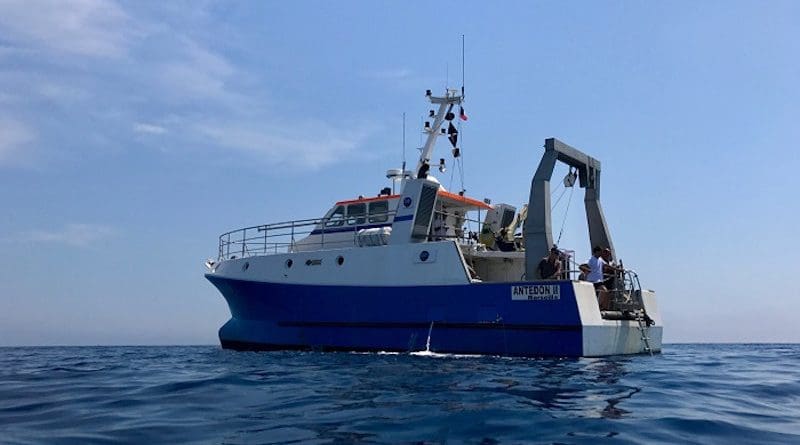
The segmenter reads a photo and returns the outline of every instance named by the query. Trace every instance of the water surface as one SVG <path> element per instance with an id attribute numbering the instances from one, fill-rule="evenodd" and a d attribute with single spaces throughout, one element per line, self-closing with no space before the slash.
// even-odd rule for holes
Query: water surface
<path id="1" fill-rule="evenodd" d="M 232 352 L 213 346 L 177 347 L 76 347 L 0 348 L 0 443 L 438 443 L 800 443 L 800 345 L 667 345 L 662 355 L 588 359 L 536 359 L 395 354 L 271 352 Z"/>

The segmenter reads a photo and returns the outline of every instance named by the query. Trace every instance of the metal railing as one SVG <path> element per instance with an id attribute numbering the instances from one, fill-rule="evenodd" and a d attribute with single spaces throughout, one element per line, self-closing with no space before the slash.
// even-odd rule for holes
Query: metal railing
<path id="1" fill-rule="evenodd" d="M 635 311 L 643 309 L 643 303 L 641 295 L 641 286 L 638 275 L 634 270 L 623 269 L 613 274 L 614 281 L 613 284 L 608 290 L 611 295 L 612 310 L 629 311 Z"/>
<path id="2" fill-rule="evenodd" d="M 337 247 L 345 247 L 357 245 L 357 233 L 362 229 L 391 224 L 395 211 L 358 216 L 365 221 L 359 224 L 349 224 L 344 218 L 321 218 L 297 220 L 247 227 L 224 233 L 219 236 L 218 259 L 223 260 L 255 256 L 294 252 L 301 248 L 305 250 L 314 250 Z M 319 240 L 307 240 L 307 236 L 312 235 L 319 235 Z"/>

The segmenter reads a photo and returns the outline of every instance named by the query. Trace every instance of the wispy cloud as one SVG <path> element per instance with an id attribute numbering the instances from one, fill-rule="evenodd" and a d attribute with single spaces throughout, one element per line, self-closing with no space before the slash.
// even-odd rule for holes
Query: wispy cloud
<path id="1" fill-rule="evenodd" d="M 85 247 L 93 243 L 107 238 L 116 234 L 116 230 L 107 226 L 94 224 L 69 224 L 62 228 L 54 230 L 33 230 L 22 234 L 21 239 L 24 241 L 33 242 L 63 244 L 78 247 Z"/>
<path id="2" fill-rule="evenodd" d="M 108 56 L 117 57 L 125 54 L 130 37 L 130 18 L 115 2 L 104 0 L 74 0 L 67 2 L 52 0 L 24 1 L 19 0 L 7 0 L 0 3 L 0 26 L 5 32 L 5 38 L 16 44 L 31 45 L 50 50 L 92 56 Z"/>
<path id="3" fill-rule="evenodd" d="M 157 135 L 167 133 L 167 129 L 161 126 L 153 124 L 143 123 L 136 123 L 133 128 L 135 132 L 139 133 Z"/>
<path id="4" fill-rule="evenodd" d="M 35 139 L 35 134 L 33 130 L 23 123 L 17 120 L 9 118 L 4 118 L 0 116 L 0 165 L 11 163 L 18 159 L 18 155 L 22 154 L 23 148 Z"/>
<path id="5" fill-rule="evenodd" d="M 214 26 L 205 15 L 196 13 L 207 6 L 192 4 L 192 14 L 185 14 L 178 8 L 118 3 L 112 0 L 36 1 L 0 1 L 1 59 L 14 69 L 0 70 L 0 103 L 8 104 L 8 111 L 34 117 L 21 123 L 4 123 L 10 130 L 0 136 L 0 162 L 10 166 L 12 158 L 21 154 L 19 147 L 35 137 L 44 158 L 63 149 L 106 150 L 108 146 L 128 147 L 122 127 L 142 135 L 170 137 L 169 151 L 191 146 L 193 150 L 228 149 L 268 163 L 312 169 L 346 160 L 367 138 L 373 125 L 343 126 L 341 116 L 307 113 L 286 114 L 285 107 L 272 103 L 267 76 L 246 60 L 236 60 L 217 49 L 213 39 L 207 39 Z M 408 69 L 377 71 L 371 75 L 398 79 L 409 75 Z M 164 152 L 164 140 L 142 137 L 136 143 Z"/>
<path id="6" fill-rule="evenodd" d="M 369 134 L 362 130 L 341 130 L 324 123 L 311 121 L 302 123 L 295 122 L 290 125 L 276 126 L 229 122 L 225 123 L 207 122 L 196 125 L 197 132 L 210 138 L 217 144 L 272 163 L 311 169 L 316 169 L 326 165 L 352 158 L 358 148 Z M 357 125 L 352 128 L 368 128 L 363 125 Z"/>
<path id="7" fill-rule="evenodd" d="M 66 103 L 75 102 L 87 99 L 89 95 L 87 92 L 81 89 L 60 83 L 53 82 L 52 80 L 47 80 L 37 85 L 37 91 L 36 91 L 41 98 L 58 102 Z"/>
<path id="8" fill-rule="evenodd" d="M 370 70 L 363 73 L 363 77 L 372 79 L 385 80 L 400 80 L 408 78 L 412 75 L 412 70 L 405 68 L 392 68 L 388 69 L 380 69 Z"/>
<path id="9" fill-rule="evenodd" d="M 200 46 L 198 43 L 186 37 L 179 39 L 179 44 L 172 59 L 158 66 L 158 77 L 165 90 L 173 94 L 179 94 L 185 99 L 208 99 L 229 100 L 243 97 L 235 93 L 233 87 L 229 82 L 236 72 L 234 66 L 224 57 Z"/>

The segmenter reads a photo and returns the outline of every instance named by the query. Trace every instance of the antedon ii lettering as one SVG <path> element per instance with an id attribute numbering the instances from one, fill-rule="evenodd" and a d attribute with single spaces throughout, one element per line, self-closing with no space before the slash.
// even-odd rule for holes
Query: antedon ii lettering
<path id="1" fill-rule="evenodd" d="M 512 300 L 526 300 L 530 301 L 555 300 L 560 300 L 560 286 L 556 284 L 537 284 L 535 285 L 517 285 L 511 287 L 511 296 Z"/>

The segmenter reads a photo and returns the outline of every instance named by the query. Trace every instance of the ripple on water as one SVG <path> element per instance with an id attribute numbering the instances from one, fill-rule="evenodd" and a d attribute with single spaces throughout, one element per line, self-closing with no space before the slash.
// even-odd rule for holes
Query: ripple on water
<path id="1" fill-rule="evenodd" d="M 700 443 L 800 443 L 800 345 L 668 345 L 663 355 L 590 359 L 536 359 L 430 354 L 366 354 L 294 352 L 240 353 L 207 347 L 0 348 L 0 433 L 5 441 L 25 443 L 300 443 L 442 443 Z"/>

